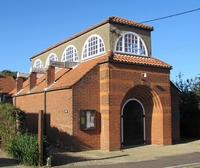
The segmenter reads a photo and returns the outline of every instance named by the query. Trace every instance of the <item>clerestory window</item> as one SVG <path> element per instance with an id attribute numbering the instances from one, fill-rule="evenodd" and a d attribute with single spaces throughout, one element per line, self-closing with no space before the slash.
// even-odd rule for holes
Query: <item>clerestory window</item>
<path id="1" fill-rule="evenodd" d="M 134 33 L 130 32 L 127 33 L 123 34 L 122 34 L 119 38 L 116 44 L 116 52 L 128 54 L 131 54 L 143 56 L 148 56 L 148 54 L 146 46 L 144 42 L 140 36 Z"/>
<path id="2" fill-rule="evenodd" d="M 34 64 L 33 67 L 38 68 L 43 68 L 43 65 L 41 60 L 39 59 L 37 59 Z"/>
<path id="3" fill-rule="evenodd" d="M 52 61 L 58 61 L 58 57 L 55 55 L 57 54 L 51 53 L 48 57 L 46 61 L 46 63 L 45 67 L 48 67 L 51 60 Z"/>
<path id="4" fill-rule="evenodd" d="M 102 39 L 99 35 L 93 35 L 89 37 L 86 41 L 84 45 L 82 55 L 82 59 L 87 59 L 101 54 L 105 53 L 105 47 L 104 43 Z"/>
<path id="5" fill-rule="evenodd" d="M 61 61 L 64 62 L 78 62 L 79 60 L 77 49 L 72 45 L 70 45 L 64 50 Z"/>

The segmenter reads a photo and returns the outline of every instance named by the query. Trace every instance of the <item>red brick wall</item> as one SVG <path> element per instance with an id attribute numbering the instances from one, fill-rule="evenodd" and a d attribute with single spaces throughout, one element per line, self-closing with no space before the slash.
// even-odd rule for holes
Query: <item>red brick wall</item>
<path id="1" fill-rule="evenodd" d="M 131 98 L 135 98 L 139 100 L 143 105 L 145 109 L 146 115 L 146 133 L 147 143 L 158 144 L 171 144 L 171 108 L 170 89 L 169 70 L 161 68 L 156 68 L 137 66 L 124 64 L 114 63 L 110 64 L 106 63 L 100 65 L 100 106 L 102 119 L 101 142 L 101 149 L 110 150 L 119 150 L 121 147 L 121 120 L 120 115 L 122 106 L 127 100 Z M 143 73 L 146 73 L 148 77 L 144 78 L 140 75 Z"/>
<path id="2" fill-rule="evenodd" d="M 34 94 L 28 94 L 24 96 L 20 96 L 16 97 L 16 106 L 25 111 L 27 115 L 27 124 L 30 132 L 37 133 L 38 129 L 38 110 L 42 110 L 46 111 L 44 118 L 44 125 L 45 123 L 44 130 L 45 133 L 48 137 L 49 141 L 51 141 L 55 143 L 57 143 L 57 145 L 62 145 L 68 148 L 72 149 L 73 147 L 72 140 L 73 142 L 73 133 L 72 106 L 72 91 L 71 89 L 68 89 L 64 90 L 58 90 L 49 92 L 45 92 Z M 46 106 L 45 104 L 46 101 Z"/>
<path id="3" fill-rule="evenodd" d="M 120 139 L 121 138 L 120 131 L 120 119 L 121 121 L 120 114 L 120 106 L 121 102 L 120 102 L 122 95 L 116 92 L 117 93 L 113 95 L 111 90 L 111 86 L 110 65 L 109 63 L 105 63 L 100 65 L 100 107 L 102 124 L 101 128 L 101 149 L 108 150 L 118 150 L 121 148 Z M 121 88 L 116 86 L 115 90 L 113 91 L 118 91 L 117 88 Z"/>
<path id="4" fill-rule="evenodd" d="M 179 96 L 179 92 L 177 88 L 172 84 L 171 85 L 171 94 L 172 102 L 171 100 L 172 112 L 172 134 L 173 140 L 172 138 L 173 143 L 176 143 L 180 141 L 180 118 L 179 103 L 180 98 Z"/>
<path id="5" fill-rule="evenodd" d="M 176 140 L 179 134 L 177 128 L 179 127 L 175 121 L 171 126 L 171 104 L 176 111 L 176 103 L 171 102 L 171 93 L 169 74 L 169 69 L 156 68 L 116 63 L 103 63 L 97 66 L 88 73 L 70 89 L 51 91 L 46 92 L 46 96 L 43 91 L 43 93 L 32 94 L 24 96 L 17 96 L 15 105 L 28 113 L 28 124 L 33 132 L 37 132 L 37 114 L 39 110 L 46 110 L 45 131 L 49 138 L 58 144 L 63 145 L 75 150 L 99 149 L 110 150 L 117 150 L 121 149 L 121 112 L 123 104 L 129 99 L 132 98 L 138 99 L 144 106 L 146 118 L 145 122 L 146 142 L 149 144 L 172 144 L 172 133 Z M 97 114 L 96 119 L 97 129 L 84 131 L 80 129 L 80 110 L 96 110 Z M 141 76 L 142 73 L 146 73 L 147 77 L 145 78 Z"/>
<path id="6" fill-rule="evenodd" d="M 82 78 L 74 87 L 73 85 L 73 112 L 74 116 L 73 120 L 74 124 L 75 150 L 100 149 L 100 141 L 101 123 L 101 119 L 100 108 L 99 104 L 100 98 L 99 74 L 99 70 L 98 66 L 91 71 Z M 97 114 L 97 118 L 96 121 L 97 121 L 95 130 L 85 130 L 87 131 L 80 130 L 80 119 L 79 121 L 80 114 L 80 110 L 96 110 Z"/>
<path id="7" fill-rule="evenodd" d="M 67 89 L 63 90 L 59 90 L 48 92 L 46 94 L 46 117 L 47 115 L 46 122 L 46 129 L 47 127 L 46 133 L 49 139 L 56 143 L 57 145 L 61 145 L 65 147 L 66 148 L 73 149 L 73 123 L 72 98 L 72 89 Z"/>
<path id="8" fill-rule="evenodd" d="M 28 94 L 24 96 L 20 96 L 16 97 L 16 106 L 20 108 L 22 110 L 26 112 L 27 118 L 27 124 L 30 132 L 37 133 L 38 129 L 38 125 L 37 127 L 38 121 L 37 117 L 39 110 L 44 110 L 44 94 L 42 93 L 38 93 L 40 94 Z"/>

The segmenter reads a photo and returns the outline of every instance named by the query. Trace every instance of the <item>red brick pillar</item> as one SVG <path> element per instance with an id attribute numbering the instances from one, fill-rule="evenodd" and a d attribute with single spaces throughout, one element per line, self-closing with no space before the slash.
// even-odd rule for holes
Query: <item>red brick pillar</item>
<path id="1" fill-rule="evenodd" d="M 16 87 L 18 93 L 23 87 L 24 78 L 22 77 L 18 77 L 16 80 Z"/>
<path id="2" fill-rule="evenodd" d="M 100 103 L 101 121 L 101 141 L 100 143 L 101 149 L 105 150 L 109 150 L 110 149 L 109 130 L 109 95 L 109 69 L 108 64 L 101 64 L 100 67 Z"/>
<path id="3" fill-rule="evenodd" d="M 29 74 L 29 80 L 28 78 L 29 82 L 29 91 L 35 87 L 37 82 L 37 73 L 35 72 L 31 72 L 30 76 Z"/>
<path id="4" fill-rule="evenodd" d="M 172 114 L 171 101 L 171 96 L 170 92 L 165 94 L 167 95 L 163 98 L 161 98 L 165 100 L 162 102 L 166 102 L 164 103 L 163 104 L 163 145 L 171 145 L 172 143 L 172 116 L 171 112 Z M 169 85 L 169 89 L 170 91 L 170 87 Z"/>
<path id="5" fill-rule="evenodd" d="M 52 84 L 55 80 L 55 67 L 51 66 L 50 65 L 46 71 L 46 87 L 47 87 Z"/>
<path id="6" fill-rule="evenodd" d="M 151 128 L 152 132 L 152 144 L 165 145 L 171 145 L 172 143 L 172 130 L 171 111 L 171 100 L 170 93 L 166 91 L 165 93 L 157 95 L 159 96 L 159 99 L 155 97 L 157 97 L 158 96 L 154 94 L 153 96 L 154 101 L 152 119 L 152 124 Z"/>
<path id="7" fill-rule="evenodd" d="M 117 106 L 117 111 L 115 106 L 112 106 L 111 101 L 111 100 L 114 95 L 111 95 L 110 90 L 110 79 L 109 75 L 110 71 L 109 67 L 109 63 L 105 63 L 100 65 L 100 102 L 101 122 L 101 139 L 100 146 L 101 144 L 101 149 L 111 151 L 116 150 L 120 150 L 121 147 L 120 142 L 120 126 L 119 128 L 120 122 L 120 116 L 119 109 Z"/>

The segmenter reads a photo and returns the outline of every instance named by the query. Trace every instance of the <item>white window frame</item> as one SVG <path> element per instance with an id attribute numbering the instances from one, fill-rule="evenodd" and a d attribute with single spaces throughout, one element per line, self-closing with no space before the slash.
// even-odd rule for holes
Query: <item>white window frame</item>
<path id="1" fill-rule="evenodd" d="M 105 53 L 105 45 L 103 40 L 99 35 L 95 34 L 94 34 L 90 36 L 89 36 L 87 40 L 85 41 L 82 51 L 82 60 L 85 60 Z M 95 41 L 92 41 L 93 40 Z"/>
<path id="2" fill-rule="evenodd" d="M 34 64 L 33 67 L 38 68 L 43 68 L 43 64 L 41 60 L 39 59 L 37 59 Z M 37 66 L 37 65 L 39 61 L 39 65 L 41 66 Z"/>
<path id="3" fill-rule="evenodd" d="M 78 62 L 79 61 L 79 57 L 78 52 L 75 46 L 74 45 L 70 45 L 66 47 L 62 55 L 61 62 Z"/>
<path id="4" fill-rule="evenodd" d="M 46 60 L 45 68 L 47 68 L 49 65 L 50 60 L 54 61 L 58 61 L 58 58 L 56 54 L 55 53 L 51 53 L 51 55 L 50 53 Z M 53 57 L 53 59 L 51 58 L 49 57 Z"/>
<path id="5" fill-rule="evenodd" d="M 118 39 L 115 46 L 115 52 L 119 53 L 135 55 L 144 56 L 148 56 L 148 51 L 145 43 L 141 37 L 137 34 L 132 32 L 127 32 L 123 34 L 118 38 Z M 126 36 L 130 36 L 129 38 Z"/>

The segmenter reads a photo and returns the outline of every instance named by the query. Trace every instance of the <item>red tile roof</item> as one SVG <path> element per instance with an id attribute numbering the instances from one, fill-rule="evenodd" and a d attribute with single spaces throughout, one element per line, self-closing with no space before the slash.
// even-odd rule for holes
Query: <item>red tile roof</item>
<path id="1" fill-rule="evenodd" d="M 122 62 L 144 66 L 150 66 L 164 68 L 171 69 L 170 65 L 164 62 L 152 57 L 146 57 L 130 55 L 116 54 L 118 53 L 113 54 L 112 51 L 110 51 L 106 53 L 106 54 L 83 62 L 73 69 L 61 68 L 55 75 L 55 82 L 46 90 L 53 90 L 57 89 L 70 87 L 77 83 L 80 80 L 90 71 L 101 62 L 110 61 Z M 38 92 L 43 91 L 46 87 L 46 75 L 44 75 L 37 79 L 37 82 L 36 87 L 31 90 L 31 92 Z M 28 81 L 27 79 L 24 83 L 24 90 L 23 90 L 18 94 L 25 94 L 29 92 L 28 87 Z"/>
<path id="2" fill-rule="evenodd" d="M 93 68 L 100 62 L 107 60 L 108 60 L 108 57 L 111 56 L 111 53 L 109 52 L 104 55 L 87 61 L 83 62 L 80 64 L 75 68 L 71 70 L 61 77 L 50 89 L 60 88 L 64 87 L 68 87 L 73 85 L 77 82 Z"/>
<path id="3" fill-rule="evenodd" d="M 168 68 L 172 68 L 172 66 L 168 64 L 153 57 L 144 57 L 140 56 L 128 55 L 118 54 L 114 54 L 113 59 L 113 60 L 123 62 L 132 63 L 140 65 L 146 65 L 159 67 Z"/>
<path id="4" fill-rule="evenodd" d="M 148 25 L 137 22 L 130 20 L 114 16 L 110 17 L 109 18 L 110 22 L 120 23 L 133 26 L 142 28 L 146 29 L 153 30 L 153 27 Z"/>
<path id="5" fill-rule="evenodd" d="M 15 82 L 12 76 L 0 76 L 0 92 L 7 93 L 8 93 L 14 89 L 15 87 Z"/>
<path id="6" fill-rule="evenodd" d="M 115 16 L 111 16 L 104 20 L 84 30 L 64 40 L 58 43 L 47 48 L 43 51 L 31 57 L 31 59 L 38 56 L 39 55 L 44 53 L 67 42 L 84 34 L 87 32 L 88 32 L 94 29 L 107 23 L 116 23 L 125 24 L 125 25 L 137 27 L 145 29 L 152 31 L 153 29 L 153 27 L 152 26 L 148 26 L 148 25 L 137 22 L 134 22 L 134 21 L 119 17 Z"/>

